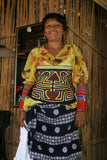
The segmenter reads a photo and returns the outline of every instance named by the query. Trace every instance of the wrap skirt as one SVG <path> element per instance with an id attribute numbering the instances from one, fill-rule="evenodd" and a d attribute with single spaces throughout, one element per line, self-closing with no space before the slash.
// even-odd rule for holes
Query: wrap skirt
<path id="1" fill-rule="evenodd" d="M 60 104 L 36 104 L 32 106 L 29 106 L 28 110 L 26 114 L 26 119 L 28 131 L 28 148 L 31 159 L 32 158 L 40 160 L 74 160 L 79 157 L 81 157 L 82 154 L 79 141 L 78 128 L 74 125 L 75 121 L 75 117 L 76 109 L 72 109 Z"/>

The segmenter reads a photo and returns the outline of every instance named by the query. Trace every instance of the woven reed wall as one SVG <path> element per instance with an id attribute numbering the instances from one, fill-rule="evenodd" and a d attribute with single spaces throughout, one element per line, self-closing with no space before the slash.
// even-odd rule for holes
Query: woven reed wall
<path id="1" fill-rule="evenodd" d="M 107 75 L 106 77 L 107 63 L 107 57 L 106 53 L 107 47 L 105 42 L 107 41 L 107 31 L 106 24 L 104 24 L 104 20 L 107 20 L 107 12 L 97 5 L 91 1 L 69 1 L 71 0 L 67 1 L 67 16 L 69 28 L 69 33 L 67 37 L 68 38 L 68 42 L 73 43 L 73 42 L 77 44 L 81 49 L 86 61 L 89 73 L 89 81 L 87 87 L 88 90 L 87 97 L 86 122 L 85 126 L 79 130 L 80 132 L 81 141 L 83 153 L 83 158 L 80 159 L 84 160 L 101 160 L 99 159 L 106 160 L 107 158 L 106 150 L 107 144 L 107 127 L 105 124 L 106 119 L 107 115 L 106 101 L 107 95 L 106 81 Z"/>
<path id="2" fill-rule="evenodd" d="M 45 15 L 50 12 L 57 12 L 61 14 L 66 14 L 68 24 L 67 43 L 76 43 L 80 48 L 85 58 L 87 65 L 89 73 L 89 81 L 87 87 L 87 100 L 86 119 L 86 123 L 79 131 L 80 135 L 80 139 L 83 152 L 83 156 L 80 160 L 106 160 L 107 158 L 106 150 L 107 146 L 107 130 L 106 119 L 107 115 L 106 102 L 107 96 L 106 83 L 107 73 L 106 75 L 107 65 L 107 56 L 106 54 L 107 46 L 105 42 L 107 41 L 107 28 L 106 24 L 107 16 L 107 11 L 102 8 L 96 4 L 92 1 L 88 0 L 83 1 L 83 0 L 28 0 L 16 0 L 18 1 L 11 0 L 7 0 L 7 4 L 4 4 L 4 1 L 0 0 L 0 44 L 4 45 L 14 51 L 15 49 L 15 39 L 16 41 L 15 32 L 15 28 L 41 21 L 44 16 Z M 14 75 L 15 69 L 14 65 L 15 61 L 15 58 L 8 57 L 10 58 L 0 58 L 0 72 L 1 70 L 0 79 L 0 110 L 5 109 L 9 111 L 10 107 L 12 112 L 10 126 L 6 130 L 6 148 L 8 160 L 12 160 L 15 154 L 19 140 L 19 125 L 18 120 L 19 114 L 18 109 L 13 107 L 13 89 L 12 82 L 14 82 Z M 3 87 L 8 83 L 7 87 Z M 11 92 L 11 97 L 10 94 L 10 90 Z"/>

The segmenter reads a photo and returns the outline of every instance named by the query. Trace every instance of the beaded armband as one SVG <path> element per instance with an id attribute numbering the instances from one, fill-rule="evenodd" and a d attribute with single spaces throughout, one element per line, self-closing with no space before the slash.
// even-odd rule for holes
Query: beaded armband
<path id="1" fill-rule="evenodd" d="M 23 109 L 25 97 L 26 97 L 29 91 L 29 89 L 25 88 L 23 88 L 21 99 L 19 109 L 20 112 L 23 111 L 25 110 Z"/>
<path id="2" fill-rule="evenodd" d="M 86 104 L 86 87 L 78 87 L 77 92 L 77 97 L 78 99 L 81 98 L 81 101 L 78 101 L 77 106 L 77 111 L 84 112 L 85 112 Z"/>

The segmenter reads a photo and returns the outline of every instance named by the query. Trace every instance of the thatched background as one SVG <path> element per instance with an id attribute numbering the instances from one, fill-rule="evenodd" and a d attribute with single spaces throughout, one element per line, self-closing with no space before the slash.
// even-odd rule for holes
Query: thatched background
<path id="1" fill-rule="evenodd" d="M 83 156 L 80 160 L 106 160 L 107 158 L 106 147 L 107 149 L 107 127 L 106 123 L 107 111 L 106 103 L 107 95 L 107 87 L 106 83 L 107 77 L 107 53 L 106 55 L 107 47 L 106 43 L 107 41 L 107 10 L 103 8 L 91 0 L 35 0 L 8 0 L 7 1 L 0 0 L 0 45 L 4 45 L 11 50 L 15 54 L 16 31 L 16 27 L 20 27 L 26 25 L 35 23 L 40 22 L 45 15 L 50 12 L 57 12 L 62 14 L 66 14 L 68 25 L 67 43 L 76 43 L 80 48 L 85 58 L 87 65 L 89 73 L 89 82 L 87 86 L 88 91 L 87 98 L 86 123 L 84 127 L 80 129 L 80 136 L 81 144 L 83 152 Z M 19 140 L 19 125 L 18 121 L 19 113 L 18 108 L 13 107 L 14 92 L 15 70 L 15 57 L 0 57 L 0 110 L 11 110 L 12 112 L 10 125 L 6 130 L 6 148 L 8 160 L 12 160 L 15 154 L 16 150 Z"/>

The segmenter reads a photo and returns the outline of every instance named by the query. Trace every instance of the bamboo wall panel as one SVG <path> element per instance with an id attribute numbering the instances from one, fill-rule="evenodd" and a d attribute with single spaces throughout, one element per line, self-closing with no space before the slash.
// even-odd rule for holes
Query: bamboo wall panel
<path id="1" fill-rule="evenodd" d="M 11 0 L 7 0 L 7 8 L 5 9 L 4 1 L 0 0 L 0 13 L 1 17 L 0 22 L 0 44 L 4 45 L 12 50 L 15 50 L 15 43 L 16 39 L 15 34 L 15 28 L 23 26 L 28 25 L 42 21 L 42 18 L 48 13 L 55 12 L 59 13 L 63 15 L 66 14 L 68 29 L 67 34 L 67 38 L 66 42 L 71 44 L 76 43 L 82 51 L 84 58 L 86 62 L 89 73 L 89 80 L 87 86 L 87 101 L 86 118 L 86 122 L 84 126 L 79 130 L 81 146 L 83 152 L 83 156 L 80 160 L 106 160 L 107 158 L 106 147 L 107 149 L 107 127 L 106 123 L 107 111 L 106 107 L 107 91 L 106 87 L 107 73 L 106 75 L 107 67 L 107 53 L 106 55 L 107 46 L 105 42 L 107 41 L 107 29 L 106 25 L 107 17 L 107 11 L 102 8 L 92 1 L 88 0 L 77 0 L 79 1 L 71 0 L 16 0 L 18 1 Z M 6 58 L 0 58 L 0 109 L 10 109 L 12 113 L 11 116 L 11 121 L 9 126 L 6 130 L 6 148 L 8 160 L 12 160 L 15 154 L 19 140 L 19 124 L 18 120 L 19 114 L 18 108 L 13 108 L 13 95 L 14 89 L 13 82 L 14 84 L 15 64 L 15 59 L 11 57 Z M 8 82 L 8 86 L 4 85 Z"/>
<path id="2" fill-rule="evenodd" d="M 14 86 L 14 79 L 13 80 L 11 79 L 15 77 L 12 77 L 12 74 L 14 74 L 14 70 L 11 68 L 14 68 L 14 58 L 2 58 L 1 61 L 0 66 L 1 64 L 0 70 L 1 68 L 1 73 L 0 78 L 1 76 L 0 83 L 0 110 L 9 110 L 11 103 L 11 96 L 13 96 L 12 86 Z"/>
<path id="3" fill-rule="evenodd" d="M 34 8 L 35 5 L 34 0 L 17 0 L 17 14 L 16 23 L 16 27 L 18 27 L 26 25 L 35 23 L 35 6 Z"/>
<path id="4" fill-rule="evenodd" d="M 72 43 L 76 43 L 81 49 L 88 67 L 89 75 L 89 79 L 87 87 L 88 90 L 87 97 L 86 123 L 85 126 L 81 129 L 79 130 L 82 149 L 83 151 L 83 156 L 81 160 L 85 159 L 88 160 L 94 159 L 95 160 L 104 158 L 104 160 L 106 159 L 107 155 L 105 151 L 105 144 L 107 147 L 107 127 L 105 127 L 104 122 L 107 115 L 106 116 L 107 111 L 106 107 L 102 107 L 107 105 L 103 103 L 105 102 L 104 98 L 106 94 L 105 88 L 106 84 L 101 82 L 107 81 L 106 80 L 106 73 L 104 70 L 105 67 L 107 70 L 107 65 L 104 65 L 103 61 L 106 56 L 106 44 L 107 30 L 101 22 L 101 21 L 105 22 L 104 21 L 107 17 L 101 7 L 97 6 L 91 1 L 75 1 L 71 0 L 73 1 L 66 1 L 67 3 L 66 2 L 67 16 L 66 14 L 69 29 L 68 33 L 67 42 Z M 100 66 L 102 62 L 103 66 Z M 104 151 L 103 153 L 100 151 Z M 105 115 L 103 113 L 104 111 Z M 104 156 L 101 155 L 103 154 Z"/>
<path id="5" fill-rule="evenodd" d="M 15 31 L 15 7 L 16 3 L 15 2 L 17 1 L 11 0 L 7 0 L 7 4 L 8 2 L 6 13 L 5 10 L 5 6 L 4 1 L 0 0 L 1 9 L 0 10 L 0 14 L 2 18 L 1 19 L 1 31 L 0 40 L 0 44 L 4 45 L 8 48 L 12 49 L 15 48 L 14 38 L 12 38 L 16 35 L 14 35 Z"/>
<path id="6" fill-rule="evenodd" d="M 13 115 L 13 107 L 14 91 L 14 85 L 15 69 L 15 61 L 14 57 L 9 57 L 7 58 L 0 58 L 0 67 L 1 65 L 0 69 L 1 73 L 0 74 L 0 110 L 10 110 L 12 114 L 9 127 L 7 128 L 6 129 L 6 136 L 5 134 L 6 138 L 5 137 L 6 141 L 6 148 L 7 154 L 10 154 L 11 153 L 13 149 L 9 153 L 10 146 L 8 142 L 10 140 L 12 144 L 12 140 L 14 140 L 15 138 L 12 137 L 12 133 L 13 121 L 12 119 Z M 14 141 L 17 141 L 17 137 L 16 136 L 16 140 Z M 16 115 L 15 116 L 16 118 Z M 16 129 L 17 131 L 17 128 Z"/>
<path id="7" fill-rule="evenodd" d="M 107 0 L 93 0 L 104 8 L 107 9 Z"/>

